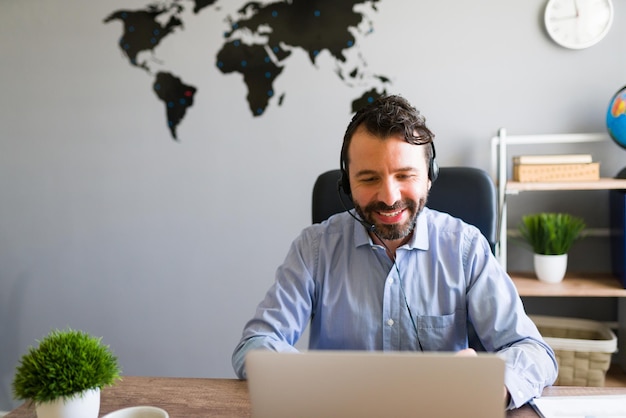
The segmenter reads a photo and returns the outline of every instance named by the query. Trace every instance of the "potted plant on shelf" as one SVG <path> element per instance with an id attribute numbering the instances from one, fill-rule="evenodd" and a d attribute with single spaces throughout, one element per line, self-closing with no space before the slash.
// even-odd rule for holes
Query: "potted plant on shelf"
<path id="1" fill-rule="evenodd" d="M 551 283 L 560 282 L 565 275 L 567 267 L 567 255 L 574 242 L 582 237 L 582 232 L 586 226 L 582 218 L 575 217 L 566 213 L 537 213 L 523 216 L 519 228 L 520 235 L 532 249 L 534 253 L 534 270 L 539 280 Z"/>
<path id="2" fill-rule="evenodd" d="M 37 417 L 42 418 L 50 417 L 61 418 L 98 418 L 100 403 L 100 391 L 103 387 L 113 385 L 116 380 L 120 379 L 120 370 L 117 360 L 108 347 L 101 343 L 101 338 L 94 337 L 84 332 L 67 328 L 63 330 L 53 330 L 39 342 L 38 347 L 30 347 L 27 353 L 23 355 L 17 367 L 13 382 L 13 392 L 16 399 L 28 400 L 35 404 Z"/>

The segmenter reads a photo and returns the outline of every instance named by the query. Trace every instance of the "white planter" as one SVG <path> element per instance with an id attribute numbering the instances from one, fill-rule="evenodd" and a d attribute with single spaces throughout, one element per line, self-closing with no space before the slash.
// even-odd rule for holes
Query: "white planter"
<path id="1" fill-rule="evenodd" d="M 557 283 L 561 282 L 565 275 L 567 268 L 567 254 L 557 255 L 550 255 L 534 254 L 534 268 L 537 278 L 541 281 L 548 283 Z"/>
<path id="2" fill-rule="evenodd" d="M 98 418 L 100 403 L 100 389 L 97 388 L 85 391 L 81 394 L 66 400 L 66 398 L 61 398 L 55 401 L 38 404 L 36 407 L 36 413 L 38 418 Z"/>

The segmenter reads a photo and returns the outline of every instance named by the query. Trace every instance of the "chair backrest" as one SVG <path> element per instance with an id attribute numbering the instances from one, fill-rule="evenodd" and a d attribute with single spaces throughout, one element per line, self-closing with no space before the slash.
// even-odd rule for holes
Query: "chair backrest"
<path id="1" fill-rule="evenodd" d="M 497 202 L 495 186 L 492 179 L 484 170 L 470 167 L 441 167 L 437 179 L 432 185 L 427 203 L 427 207 L 449 214 L 477 227 L 487 239 L 494 253 L 497 233 Z M 312 200 L 312 223 L 320 223 L 332 215 L 353 208 L 351 198 L 338 188 L 338 184 L 341 174 L 340 169 L 326 171 L 318 177 L 314 185 Z"/>

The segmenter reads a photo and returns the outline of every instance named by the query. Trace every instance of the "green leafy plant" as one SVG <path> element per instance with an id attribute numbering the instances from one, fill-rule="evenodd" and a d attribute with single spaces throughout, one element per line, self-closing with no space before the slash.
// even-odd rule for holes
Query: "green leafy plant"
<path id="1" fill-rule="evenodd" d="M 581 233 L 586 226 L 582 218 L 575 217 L 565 213 L 538 213 L 529 215 L 523 216 L 519 228 L 521 236 L 532 248 L 535 254 L 552 255 L 558 255 L 568 253 L 573 243 L 578 239 L 582 237 Z"/>
<path id="2" fill-rule="evenodd" d="M 100 338 L 93 337 L 86 333 L 68 328 L 64 330 L 53 330 L 44 338 L 40 341 L 38 347 L 29 347 L 28 352 L 23 355 L 17 367 L 13 382 L 13 392 L 16 399 L 29 400 L 38 404 L 55 400 L 61 397 L 71 398 L 89 389 L 101 389 L 105 386 L 111 386 L 120 376 L 121 371 L 118 365 L 117 358 L 113 355 L 108 346 L 103 345 Z"/>

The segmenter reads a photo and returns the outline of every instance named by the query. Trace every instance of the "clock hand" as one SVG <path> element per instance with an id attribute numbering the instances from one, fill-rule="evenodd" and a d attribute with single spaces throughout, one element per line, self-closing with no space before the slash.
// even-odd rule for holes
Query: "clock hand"
<path id="1" fill-rule="evenodd" d="M 578 15 L 573 15 L 569 16 L 565 16 L 555 17 L 550 18 L 551 21 L 555 21 L 568 20 L 577 19 L 578 17 Z"/>

